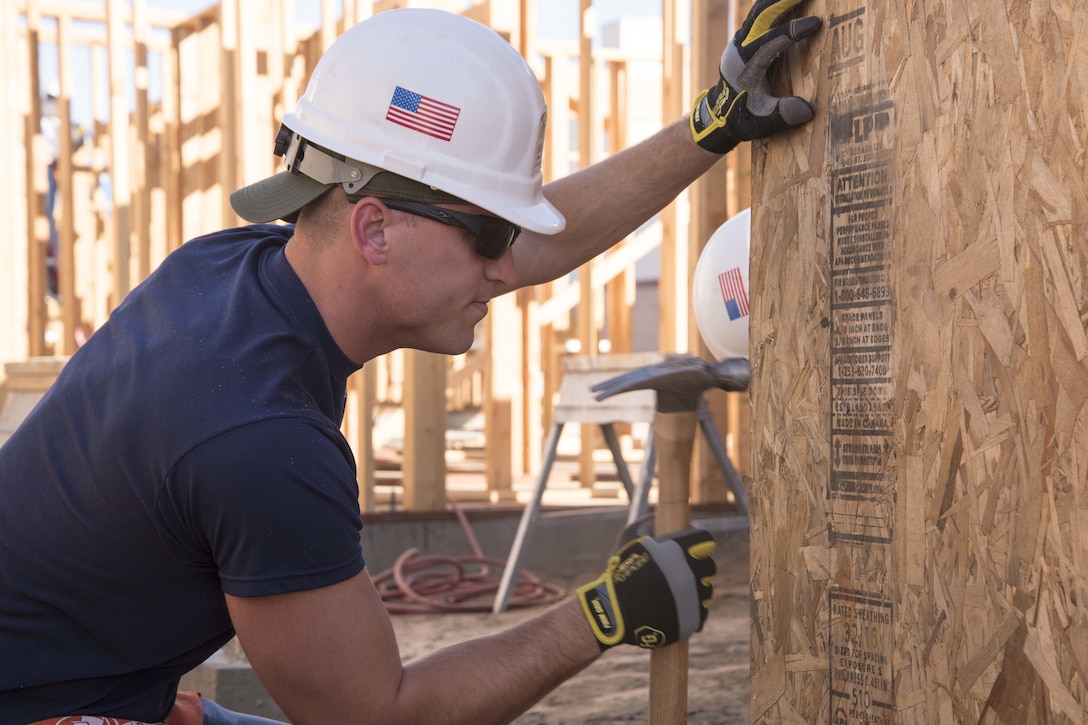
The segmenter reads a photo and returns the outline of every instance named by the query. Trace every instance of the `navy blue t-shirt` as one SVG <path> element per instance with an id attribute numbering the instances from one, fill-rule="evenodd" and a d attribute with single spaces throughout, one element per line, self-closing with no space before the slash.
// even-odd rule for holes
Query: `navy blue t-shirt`
<path id="1" fill-rule="evenodd" d="M 252 597 L 328 586 L 357 574 L 364 566 L 360 543 L 361 522 L 354 459 L 340 431 L 348 376 L 358 368 L 337 346 L 283 250 L 293 228 L 263 225 L 222 232 L 188 242 L 173 254 L 113 312 L 109 321 L 72 357 L 47 395 L 0 450 L 0 725 L 68 714 L 112 715 L 155 722 L 169 711 L 180 679 L 234 635 L 223 594 Z"/>

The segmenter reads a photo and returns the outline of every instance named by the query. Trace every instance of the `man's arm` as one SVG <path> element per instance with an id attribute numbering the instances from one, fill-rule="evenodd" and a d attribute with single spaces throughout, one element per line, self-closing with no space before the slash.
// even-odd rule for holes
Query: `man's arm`
<path id="1" fill-rule="evenodd" d="M 293 723 L 303 725 L 333 723 L 421 723 L 481 725 L 510 722 L 548 692 L 595 660 L 604 650 L 624 643 L 652 649 L 685 639 L 703 627 L 712 593 L 714 540 L 708 532 L 695 528 L 654 538 L 638 534 L 639 522 L 625 530 L 602 575 L 577 590 L 577 596 L 509 629 L 453 645 L 402 666 L 388 614 L 366 570 L 344 582 L 318 589 L 256 598 L 226 597 L 237 634 L 259 678 Z"/>
<path id="2" fill-rule="evenodd" d="M 577 600 L 572 598 L 506 631 L 443 649 L 402 666 L 389 616 L 365 569 L 353 578 L 326 588 L 265 597 L 245 598 L 226 596 L 236 631 L 255 672 L 291 722 L 301 725 L 334 723 L 506 723 L 529 708 L 546 693 L 596 659 L 602 653 Z"/>
<path id="3" fill-rule="evenodd" d="M 543 193 L 566 217 L 567 224 L 564 231 L 556 235 L 540 235 L 525 231 L 513 247 L 518 273 L 518 286 L 528 286 L 550 281 L 569 272 L 617 243 L 666 206 L 685 188 L 709 169 L 721 156 L 703 149 L 694 142 L 686 118 L 663 129 L 640 143 L 587 168 L 547 184 Z"/>
<path id="4" fill-rule="evenodd" d="M 818 17 L 792 18 L 802 0 L 756 0 L 746 19 L 721 55 L 718 82 L 697 98 L 689 117 L 672 124 L 644 141 L 608 159 L 544 186 L 544 195 L 565 215 L 568 224 L 562 233 L 551 236 L 526 233 L 513 248 L 521 287 L 547 282 L 569 272 L 614 245 L 663 208 L 721 157 L 742 142 L 764 138 L 805 124 L 813 118 L 813 110 L 806 100 L 795 96 L 778 97 L 772 94 L 768 77 L 769 66 L 791 46 L 814 34 L 822 26 Z"/>

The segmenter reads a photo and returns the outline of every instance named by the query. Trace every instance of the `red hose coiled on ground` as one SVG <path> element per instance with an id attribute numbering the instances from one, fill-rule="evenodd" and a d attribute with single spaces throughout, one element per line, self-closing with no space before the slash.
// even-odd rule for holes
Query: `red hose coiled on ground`
<path id="1" fill-rule="evenodd" d="M 500 583 L 499 578 L 491 576 L 492 566 L 500 573 L 507 562 L 484 556 L 463 512 L 454 502 L 450 502 L 475 554 L 458 556 L 434 555 L 419 556 L 418 549 L 409 549 L 399 556 L 392 567 L 374 576 L 373 581 L 389 613 L 490 612 Z M 508 608 L 543 605 L 553 603 L 565 597 L 566 589 L 544 583 L 539 577 L 522 569 L 508 601 Z"/>

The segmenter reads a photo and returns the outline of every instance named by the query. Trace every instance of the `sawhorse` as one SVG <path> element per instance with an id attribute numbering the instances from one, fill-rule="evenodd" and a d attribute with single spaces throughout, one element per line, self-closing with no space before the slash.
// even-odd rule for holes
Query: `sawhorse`
<path id="1" fill-rule="evenodd" d="M 641 366 L 660 362 L 665 356 L 654 354 L 616 355 L 569 359 L 566 363 L 557 404 L 553 413 L 553 424 L 546 442 L 542 467 L 525 508 L 506 563 L 492 609 L 495 614 L 505 611 L 520 570 L 525 547 L 539 515 L 543 496 L 556 455 L 561 434 L 566 423 L 595 424 L 600 426 L 629 500 L 627 523 L 632 523 L 646 514 L 655 467 L 655 446 L 652 425 L 657 397 L 653 391 L 632 391 L 598 402 L 591 392 L 592 385 Z M 692 524 L 711 531 L 741 530 L 748 528 L 748 497 L 740 477 L 729 458 L 704 397 L 697 411 L 699 426 L 733 496 L 739 513 L 727 516 L 698 518 Z M 644 458 L 638 483 L 633 485 L 613 423 L 644 423 L 650 426 L 644 449 Z"/>

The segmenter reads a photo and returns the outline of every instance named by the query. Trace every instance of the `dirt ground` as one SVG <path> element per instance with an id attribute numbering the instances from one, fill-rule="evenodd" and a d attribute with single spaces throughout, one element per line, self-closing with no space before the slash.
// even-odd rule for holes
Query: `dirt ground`
<path id="1" fill-rule="evenodd" d="M 749 634 L 750 628 L 747 531 L 720 535 L 715 560 L 718 566 L 711 611 L 704 629 L 690 640 L 688 722 L 692 725 L 737 725 L 749 723 Z M 569 725 L 646 722 L 648 707 L 649 653 L 632 647 L 621 647 L 611 650 L 589 668 L 555 690 L 515 722 L 519 725 Z M 507 611 L 499 615 L 468 613 L 444 614 L 400 614 L 392 616 L 403 658 L 408 660 L 445 645 L 489 633 L 541 611 L 532 607 Z M 570 589 L 596 576 L 600 572 L 549 572 L 534 570 L 545 582 Z"/>

